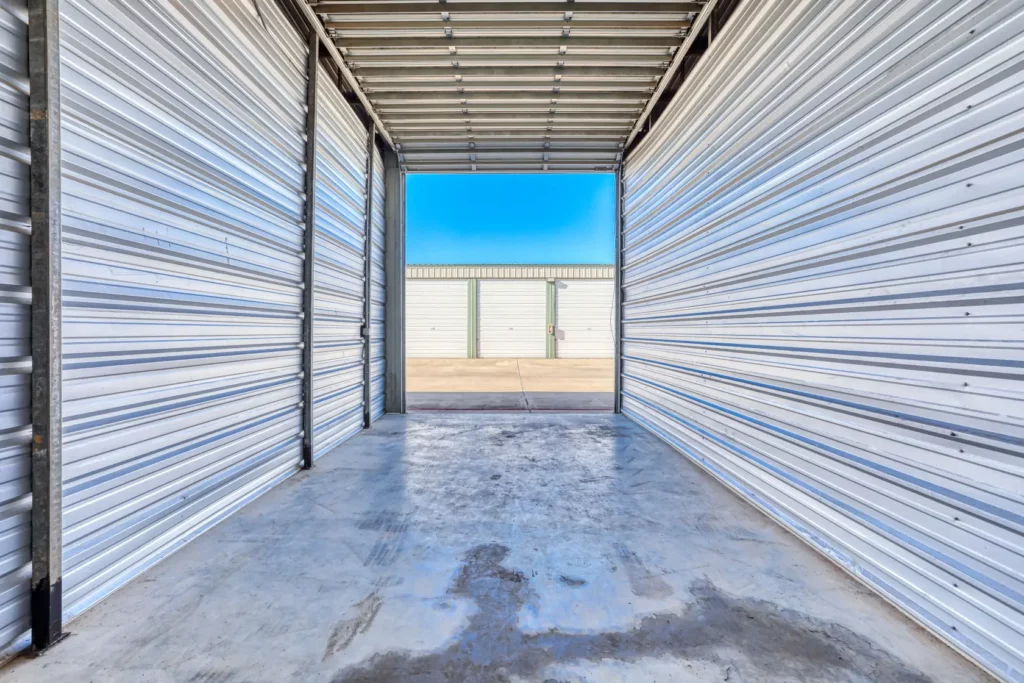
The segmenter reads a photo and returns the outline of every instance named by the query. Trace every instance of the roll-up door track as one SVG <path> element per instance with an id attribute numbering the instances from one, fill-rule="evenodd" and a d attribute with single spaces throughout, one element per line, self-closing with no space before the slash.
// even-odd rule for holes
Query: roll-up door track
<path id="1" fill-rule="evenodd" d="M 1024 683 L 1024 41 L 1024 0 L 178 0 L 2 0 L 0 25 L 0 681 L 552 683 L 613 682 Z M 562 265 L 535 272 L 406 263 L 404 186 L 409 173 L 614 173 L 615 266 Z M 594 390 L 601 412 L 416 412 L 428 390 L 415 377 L 434 358 L 516 370 L 512 401 L 538 401 L 523 379 L 560 387 L 554 363 L 614 367 L 614 384 Z"/>

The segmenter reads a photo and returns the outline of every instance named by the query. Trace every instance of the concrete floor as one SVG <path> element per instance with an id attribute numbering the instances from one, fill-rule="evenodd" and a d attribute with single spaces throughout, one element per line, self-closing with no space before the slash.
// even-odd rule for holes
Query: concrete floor
<path id="1" fill-rule="evenodd" d="M 9 683 L 56 681 L 246 683 L 293 681 L 428 683 L 788 682 L 973 683 L 990 679 L 641 428 L 618 415 L 507 413 L 389 416 L 317 462 L 315 470 L 296 475 L 70 624 L 71 636 L 37 660 L 19 659 L 1 673 Z"/>

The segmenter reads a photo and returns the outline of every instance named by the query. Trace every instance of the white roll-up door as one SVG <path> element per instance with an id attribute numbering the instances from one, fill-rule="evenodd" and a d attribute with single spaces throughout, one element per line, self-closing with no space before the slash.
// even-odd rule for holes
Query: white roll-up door
<path id="1" fill-rule="evenodd" d="M 0 293 L 0 364 L 5 369 L 0 375 L 0 477 L 0 568 L 0 655 L 29 630 L 30 532 L 30 452 L 31 414 L 30 378 L 31 366 L 30 331 L 29 187 L 27 17 L 24 11 L 14 11 L 0 4 L 0 129 Z"/>
<path id="2" fill-rule="evenodd" d="M 546 356 L 546 318 L 547 282 L 541 279 L 531 280 L 480 280 L 478 301 L 479 337 L 479 357 L 484 358 L 505 357 L 542 358 Z"/>
<path id="3" fill-rule="evenodd" d="M 373 189 L 371 251 L 371 305 L 370 309 L 371 371 L 371 419 L 376 421 L 384 412 L 385 368 L 385 301 L 386 297 L 384 259 L 385 235 L 384 207 L 385 201 L 384 166 L 381 154 L 375 145 L 373 150 L 372 183 Z"/>
<path id="4" fill-rule="evenodd" d="M 468 280 L 443 280 L 409 279 L 406 283 L 406 357 L 435 358 L 467 358 L 468 338 Z"/>
<path id="5" fill-rule="evenodd" d="M 161 2 L 61 0 L 61 25 L 63 126 L 63 345 L 64 617 L 73 616 L 298 468 L 301 455 L 301 329 L 306 45 L 275 3 L 240 0 Z"/>
<path id="6" fill-rule="evenodd" d="M 1024 259 L 1024 3 L 974 0 L 871 0 L 850 3 L 779 0 L 743 1 L 625 167 L 624 410 L 953 645 L 1006 681 L 1024 681 L 1024 310 L 1019 297 Z"/>
<path id="7" fill-rule="evenodd" d="M 614 280 L 558 280 L 555 284 L 556 324 L 556 355 L 560 358 L 612 358 L 614 353 L 614 317 L 613 304 Z"/>
<path id="8" fill-rule="evenodd" d="M 319 458 L 363 427 L 363 342 L 360 332 L 363 320 L 367 144 L 368 132 L 348 105 L 325 71 L 320 66 L 317 109 L 317 183 L 315 220 L 316 228 L 314 283 L 314 458 Z"/>

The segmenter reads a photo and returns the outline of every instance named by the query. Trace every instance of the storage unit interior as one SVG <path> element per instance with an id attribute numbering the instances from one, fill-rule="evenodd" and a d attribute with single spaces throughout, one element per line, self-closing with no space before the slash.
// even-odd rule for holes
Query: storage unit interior
<path id="1" fill-rule="evenodd" d="M 141 3 L 130 0 L 30 0 L 1 3 L 0 362 L 0 634 L 5 680 L 388 681 L 1024 681 L 1024 414 L 1021 279 L 1024 245 L 1024 0 L 743 0 L 475 1 L 238 0 Z M 615 172 L 617 179 L 617 262 L 611 273 L 615 414 L 406 414 L 406 360 L 420 349 L 407 332 L 405 309 L 452 297 L 431 348 L 494 357 L 506 342 L 541 361 L 559 347 L 543 333 L 559 282 L 494 279 L 409 287 L 404 252 L 404 175 L 431 172 Z M 487 301 L 524 301 L 521 336 L 492 336 Z M 610 285 L 569 283 L 563 297 L 590 300 Z M 572 356 L 609 341 L 582 336 L 561 348 Z"/>

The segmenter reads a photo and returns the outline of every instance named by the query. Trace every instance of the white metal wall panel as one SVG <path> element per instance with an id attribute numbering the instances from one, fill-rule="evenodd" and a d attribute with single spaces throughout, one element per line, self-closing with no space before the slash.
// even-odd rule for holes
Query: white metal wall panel
<path id="1" fill-rule="evenodd" d="M 363 343 L 360 332 L 363 321 L 367 143 L 367 132 L 324 70 L 320 68 L 317 109 L 317 175 L 314 286 L 314 458 L 318 458 L 361 429 L 363 424 Z"/>
<path id="2" fill-rule="evenodd" d="M 384 350 L 385 338 L 385 301 L 386 297 L 384 259 L 385 232 L 384 205 L 385 200 L 384 167 L 382 156 L 376 146 L 373 150 L 372 183 L 373 193 L 371 254 L 372 258 L 371 281 L 371 319 L 370 323 L 371 355 L 371 420 L 377 420 L 384 412 L 385 366 Z"/>
<path id="3" fill-rule="evenodd" d="M 406 280 L 406 356 L 412 358 L 466 358 L 468 338 L 468 280 Z"/>
<path id="4" fill-rule="evenodd" d="M 614 280 L 557 280 L 555 284 L 556 326 L 556 356 L 560 358 L 611 358 L 614 354 L 614 311 L 613 304 Z"/>
<path id="5" fill-rule="evenodd" d="M 479 280 L 478 310 L 479 330 L 478 334 L 479 358 L 505 357 L 544 358 L 546 354 L 546 318 L 547 284 L 545 280 Z"/>
<path id="6" fill-rule="evenodd" d="M 62 0 L 61 24 L 63 122 L 64 330 L 64 617 L 70 618 L 298 468 L 301 448 L 301 314 L 306 46 L 274 3 L 261 2 L 259 14 L 249 0 L 138 2 L 134 0 Z"/>
<path id="7" fill-rule="evenodd" d="M 0 485 L 0 656 L 29 630 L 30 530 L 30 390 L 31 352 L 30 347 L 29 194 L 27 12 L 23 4 L 0 4 L 0 368 Z"/>
<path id="8" fill-rule="evenodd" d="M 855 2 L 749 0 L 742 3 L 649 135 L 625 163 L 624 316 L 623 410 L 1003 680 L 1024 682 L 1024 307 L 1020 296 L 1024 255 L 1024 3 L 1017 0 L 859 0 Z"/>

